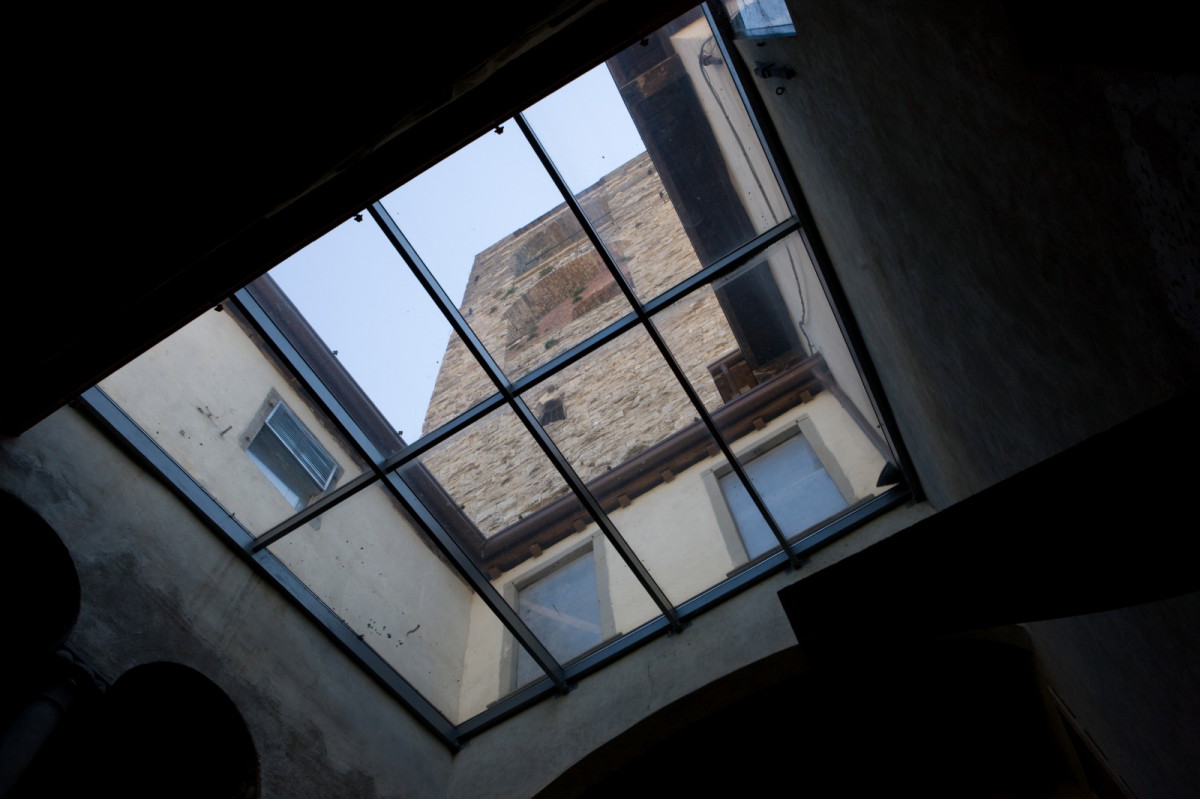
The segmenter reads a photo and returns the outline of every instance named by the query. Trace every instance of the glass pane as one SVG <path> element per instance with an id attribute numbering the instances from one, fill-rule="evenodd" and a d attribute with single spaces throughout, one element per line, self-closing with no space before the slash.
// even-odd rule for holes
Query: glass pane
<path id="1" fill-rule="evenodd" d="M 300 391 L 238 313 L 229 307 L 204 314 L 102 382 L 99 386 L 145 431 L 251 533 L 262 534 L 327 492 L 363 472 L 364 463 L 312 399 Z M 295 419 L 290 447 L 280 441 L 267 422 L 271 414 L 287 413 Z M 311 460 L 319 450 L 332 462 Z"/>
<path id="2" fill-rule="evenodd" d="M 588 550 L 548 574 L 520 589 L 518 595 L 519 616 L 558 658 L 562 652 L 569 657 L 593 648 L 603 640 L 598 592 L 593 553 Z M 518 657 L 518 682 L 527 674 L 536 674 L 537 666 L 527 652 Z"/>
<path id="3" fill-rule="evenodd" d="M 706 21 L 699 11 L 690 12 L 530 108 L 525 115 L 641 300 L 649 299 L 791 215 Z"/>
<path id="4" fill-rule="evenodd" d="M 860 378 L 798 234 L 771 247 L 762 257 L 661 311 L 652 320 L 670 349 L 786 535 L 798 535 L 848 507 L 883 492 L 877 482 L 890 456 Z M 760 516 L 744 517 L 751 500 L 729 468 L 719 474 L 721 493 L 751 558 L 776 545 Z"/>
<path id="5" fill-rule="evenodd" d="M 786 536 L 792 537 L 847 508 L 847 503 L 808 441 L 803 435 L 795 434 L 760 455 L 743 463 L 747 474 L 766 505 Z M 762 516 L 757 510 L 740 478 L 732 471 L 719 479 L 720 487 L 750 558 L 754 558 L 777 547 L 777 540 Z"/>
<path id="6" fill-rule="evenodd" d="M 449 532 L 457 537 L 508 604 L 523 617 L 559 661 L 564 663 L 659 615 L 654 604 L 619 557 L 609 551 L 593 520 L 511 409 L 504 406 L 442 443 L 402 470 L 402 477 Z"/>
<path id="7" fill-rule="evenodd" d="M 386 457 L 463 412 L 494 392 L 495 388 L 372 219 L 364 216 L 362 223 L 351 219 L 271 270 L 270 277 L 253 283 L 249 288 L 319 376 L 328 384 Z M 440 390 L 435 383 L 441 375 L 455 375 L 456 391 Z"/>
<path id="8" fill-rule="evenodd" d="M 358 635 L 455 724 L 470 718 L 519 687 L 509 673 L 514 673 L 514 643 L 498 619 L 419 530 L 388 490 L 376 483 L 319 517 L 319 531 L 304 527 L 267 547 Z M 543 676 L 533 663 L 521 685 Z M 502 680 L 504 662 L 510 663 Z"/>
<path id="9" fill-rule="evenodd" d="M 752 40 L 794 36 L 796 31 L 784 0 L 724 0 L 725 9 L 730 18 L 735 38 Z"/>
<path id="10" fill-rule="evenodd" d="M 562 403 L 563 418 L 545 426 L 548 433 L 588 486 L 615 525 L 674 605 L 678 604 L 724 579 L 735 564 L 710 496 L 706 475 L 721 463 L 718 447 L 643 328 L 634 328 L 526 393 L 525 398 L 531 408 L 542 408 L 555 401 Z"/>
<path id="11" fill-rule="evenodd" d="M 504 125 L 505 134 L 488 133 L 391 194 L 382 201 L 449 296 L 457 300 L 462 314 L 506 375 L 514 380 L 631 311 L 610 273 L 514 123 Z M 450 359 L 457 344 L 452 343 L 446 358 Z"/>

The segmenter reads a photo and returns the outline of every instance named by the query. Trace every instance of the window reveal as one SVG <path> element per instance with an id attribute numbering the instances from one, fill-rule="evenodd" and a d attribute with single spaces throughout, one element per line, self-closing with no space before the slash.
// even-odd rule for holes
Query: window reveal
<path id="1" fill-rule="evenodd" d="M 247 454 L 296 510 L 303 508 L 315 497 L 327 490 L 332 484 L 339 470 L 337 463 L 317 441 L 285 403 L 279 400 L 268 414 L 261 427 L 245 450 Z"/>
<path id="2" fill-rule="evenodd" d="M 561 400 L 556 399 L 552 399 L 547 401 L 543 407 L 541 416 L 539 420 L 543 425 L 566 419 L 565 411 Z"/>
<path id="3" fill-rule="evenodd" d="M 771 512 L 782 526 L 785 535 L 792 537 L 845 509 L 849 505 L 809 442 L 798 432 L 744 464 L 745 470 Z M 776 548 L 778 543 L 734 472 L 730 471 L 717 480 L 749 558 L 753 559 Z"/>

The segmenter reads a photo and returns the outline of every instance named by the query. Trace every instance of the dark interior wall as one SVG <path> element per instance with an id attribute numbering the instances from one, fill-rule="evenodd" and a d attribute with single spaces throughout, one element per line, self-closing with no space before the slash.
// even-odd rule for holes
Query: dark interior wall
<path id="1" fill-rule="evenodd" d="M 451 763 L 450 752 L 286 599 L 205 527 L 193 511 L 73 408 L 65 408 L 18 439 L 0 441 L 0 485 L 37 512 L 61 539 L 79 576 L 79 618 L 66 642 L 91 671 L 110 684 L 139 665 L 167 660 L 194 669 L 225 692 L 245 721 L 260 762 L 263 796 L 304 797 L 444 796 Z M 48 776 L 70 780 L 88 778 L 87 762 L 74 758 L 78 750 L 74 745 L 51 751 L 50 772 L 61 769 L 63 760 L 79 773 Z M 21 681 L 9 680 L 0 694 L 0 733 L 10 705 L 24 687 L 39 687 L 40 672 Z M 14 612 L 42 618 L 23 609 L 37 594 L 18 588 L 22 600 L 9 603 Z M 18 659 L 22 641 L 6 638 L 7 671 Z M 94 733 L 88 727 L 79 746 L 96 756 L 97 744 L 88 745 L 87 735 L 108 736 L 106 728 Z M 20 535 L 8 511 L 0 528 L 6 535 Z M 28 577 L 39 577 L 36 567 L 19 560 L 13 565 Z M 71 790 L 33 792 L 27 795 L 78 795 Z M 135 740 L 112 743 L 140 752 Z M 18 633 L 20 626 L 6 619 L 5 631 Z M 160 785 L 162 797 L 181 794 Z"/>
<path id="2" fill-rule="evenodd" d="M 1027 624 L 1046 682 L 1052 686 L 1088 736 L 1095 742 L 1112 770 L 1119 775 L 1138 798 L 1200 796 L 1200 773 L 1196 767 L 1197 721 L 1200 717 L 1200 620 L 1200 594 L 1195 594 L 1094 614 Z"/>
<path id="3" fill-rule="evenodd" d="M 790 5 L 799 36 L 742 48 L 752 60 L 773 61 L 796 69 L 795 78 L 763 80 L 767 103 L 808 200 L 930 499 L 941 508 L 1165 399 L 1194 377 L 1194 342 L 1172 318 L 1144 216 L 1138 210 L 1106 91 L 1120 76 L 1046 61 L 1023 45 L 1020 26 L 1037 20 L 1015 17 L 999 2 L 862 4 L 820 0 Z"/>

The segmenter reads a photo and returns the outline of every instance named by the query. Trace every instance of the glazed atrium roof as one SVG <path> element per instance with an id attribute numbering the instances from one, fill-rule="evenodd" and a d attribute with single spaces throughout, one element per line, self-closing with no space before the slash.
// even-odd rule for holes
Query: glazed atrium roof
<path id="1" fill-rule="evenodd" d="M 578 680 L 657 634 L 683 630 L 689 619 L 907 498 L 898 450 L 816 235 L 804 223 L 803 200 L 776 148 L 734 35 L 755 36 L 754 18 L 715 5 L 685 15 L 532 105 L 338 226 L 84 395 L 84 403 L 238 550 L 450 746 Z M 763 21 L 761 35 L 786 35 L 786 23 Z"/>

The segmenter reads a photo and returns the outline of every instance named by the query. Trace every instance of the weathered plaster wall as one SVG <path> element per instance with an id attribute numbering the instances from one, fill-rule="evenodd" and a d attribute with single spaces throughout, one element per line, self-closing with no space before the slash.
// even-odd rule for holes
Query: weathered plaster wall
<path id="1" fill-rule="evenodd" d="M 307 402 L 230 314 L 207 312 L 102 383 L 102 388 L 251 532 L 261 534 L 296 512 L 244 450 L 262 422 L 262 407 L 270 392 L 282 399 L 343 470 L 334 488 L 358 476 L 362 469 L 347 444 Z M 472 591 L 436 557 L 404 513 L 382 488 L 372 487 L 268 548 L 371 646 L 450 717 L 455 717 L 467 641 Z"/>
<path id="2" fill-rule="evenodd" d="M 451 755 L 289 603 L 205 528 L 182 503 L 129 459 L 74 410 L 63 409 L 17 439 L 0 443 L 0 485 L 27 503 L 53 526 L 74 557 L 83 588 L 80 618 L 68 642 L 110 681 L 137 664 L 165 660 L 189 665 L 217 683 L 237 705 L 248 726 L 260 756 L 263 797 L 428 797 L 445 795 Z"/>

